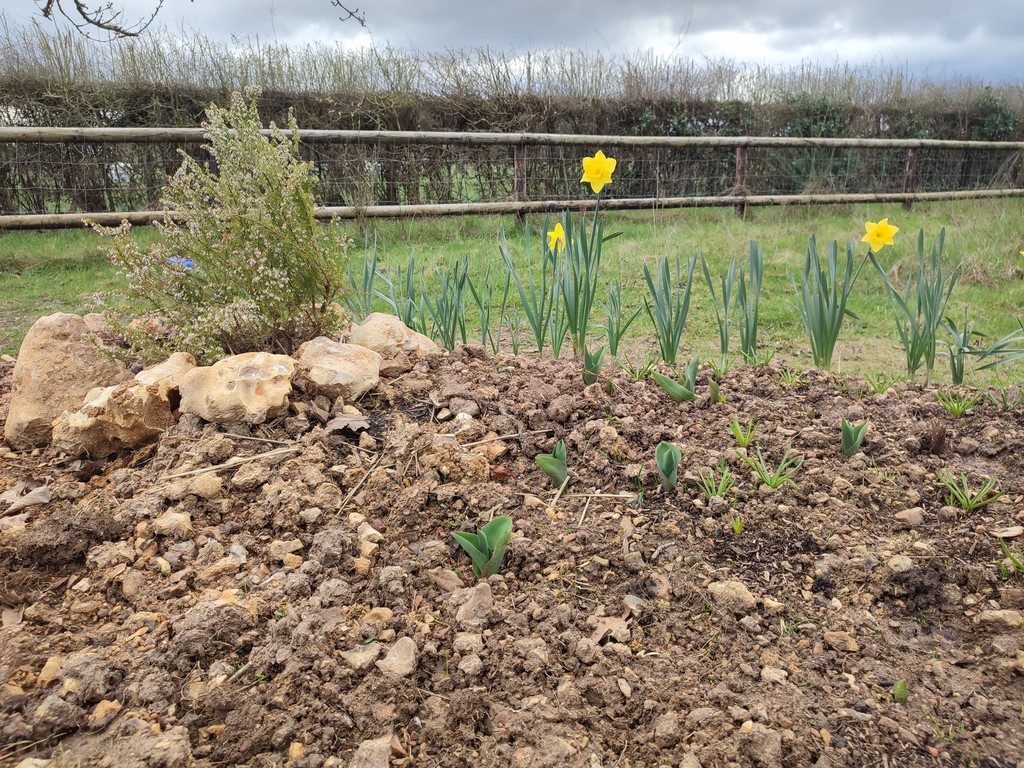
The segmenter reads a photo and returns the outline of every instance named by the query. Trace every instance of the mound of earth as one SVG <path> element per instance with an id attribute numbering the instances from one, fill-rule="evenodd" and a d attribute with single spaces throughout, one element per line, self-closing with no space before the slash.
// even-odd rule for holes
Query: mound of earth
<path id="1" fill-rule="evenodd" d="M 697 402 L 676 404 L 651 380 L 636 382 L 621 372 L 585 388 L 578 363 L 496 355 L 468 347 L 427 358 L 362 399 L 359 417 L 322 398 L 295 401 L 287 418 L 235 433 L 184 415 L 150 447 L 105 461 L 70 460 L 51 451 L 0 454 L 0 562 L 0 763 L 89 766 L 585 766 L 1019 766 L 1024 755 L 1024 578 L 1007 570 L 992 531 L 1022 522 L 1024 415 L 985 404 L 958 420 L 946 413 L 930 390 L 902 383 L 879 395 L 860 382 L 813 371 L 789 384 L 776 367 L 748 367 L 726 374 L 715 404 L 702 372 Z M 474 531 L 499 514 L 513 517 L 514 532 L 501 573 L 478 583 L 452 531 Z M 789 484 L 774 491 L 756 479 L 727 425 L 734 420 L 760 424 L 749 452 L 776 467 L 788 448 L 804 458 Z M 995 477 L 1005 496 L 971 513 L 948 506 L 940 470 L 977 486 Z M 659 441 L 674 441 L 682 450 L 679 488 L 663 493 L 653 455 Z M 564 439 L 572 482 L 559 495 L 534 461 Z M 846 458 L 840 449 L 840 419 L 871 421 L 862 453 Z M 729 467 L 737 484 L 722 497 L 707 497 L 697 481 Z M 10 364 L 0 374 L 0 419 L 10 385 Z"/>

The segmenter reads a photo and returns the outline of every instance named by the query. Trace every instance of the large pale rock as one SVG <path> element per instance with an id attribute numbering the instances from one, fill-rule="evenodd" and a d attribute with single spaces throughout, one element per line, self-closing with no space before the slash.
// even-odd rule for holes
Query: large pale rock
<path id="1" fill-rule="evenodd" d="M 353 402 L 378 385 L 382 355 L 364 346 L 338 342 L 326 337 L 318 337 L 301 345 L 297 353 L 297 373 L 305 382 L 307 391 L 313 394 L 321 394 L 334 399 L 340 397 L 346 402 Z"/>
<path id="2" fill-rule="evenodd" d="M 295 362 L 291 357 L 261 352 L 251 352 L 223 359 L 211 366 L 197 367 L 183 374 L 179 380 L 180 408 L 182 412 L 194 414 L 207 421 L 220 424 L 258 424 L 284 414 L 289 406 L 288 397 L 291 391 L 291 380 L 295 370 Z"/>
<path id="3" fill-rule="evenodd" d="M 184 352 L 176 352 L 163 362 L 143 370 L 135 375 L 135 380 L 146 385 L 158 385 L 166 389 L 177 388 L 181 378 L 197 366 L 193 356 Z"/>
<path id="4" fill-rule="evenodd" d="M 369 315 L 363 323 L 353 328 L 349 338 L 349 342 L 375 351 L 388 359 L 404 354 L 409 355 L 425 355 L 440 352 L 440 347 L 428 337 L 409 328 L 396 316 L 376 312 Z"/>
<path id="5" fill-rule="evenodd" d="M 78 411 L 66 411 L 54 421 L 52 441 L 56 448 L 72 455 L 87 455 L 94 458 L 101 458 L 121 450 L 138 447 L 155 439 L 175 422 L 168 389 L 159 383 L 148 385 L 137 381 L 91 391 L 86 402 Z"/>
<path id="6" fill-rule="evenodd" d="M 82 318 L 74 314 L 59 313 L 39 318 L 30 329 L 23 342 L 13 371 L 11 400 L 3 437 L 15 449 L 24 449 L 44 445 L 50 441 L 54 419 L 66 410 L 77 410 L 90 390 L 120 383 L 130 378 L 130 374 L 123 365 L 104 353 Z"/>

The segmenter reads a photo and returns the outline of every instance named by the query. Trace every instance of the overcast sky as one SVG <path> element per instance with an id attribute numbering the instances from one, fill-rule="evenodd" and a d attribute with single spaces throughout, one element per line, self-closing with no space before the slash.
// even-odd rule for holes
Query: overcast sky
<path id="1" fill-rule="evenodd" d="M 995 84 L 1024 82 L 1024 0 L 688 0 L 523 0 L 506 4 L 489 0 L 365 0 L 347 5 L 366 14 L 366 31 L 353 21 L 339 22 L 340 10 L 324 0 L 166 0 L 158 21 L 174 31 L 184 23 L 212 37 L 228 40 L 234 35 L 291 44 L 309 41 L 338 41 L 355 46 L 386 43 L 427 52 L 483 46 L 506 50 L 559 47 L 606 51 L 652 48 L 660 54 L 785 66 L 809 62 L 825 64 L 856 62 L 902 68 L 937 82 L 961 75 Z M 11 20 L 20 23 L 40 16 L 32 0 L 0 0 L 0 10 Z M 124 8 L 126 21 L 141 18 L 154 6 L 152 0 L 111 0 L 115 6 Z M 88 6 L 100 5 L 107 0 L 90 0 Z"/>

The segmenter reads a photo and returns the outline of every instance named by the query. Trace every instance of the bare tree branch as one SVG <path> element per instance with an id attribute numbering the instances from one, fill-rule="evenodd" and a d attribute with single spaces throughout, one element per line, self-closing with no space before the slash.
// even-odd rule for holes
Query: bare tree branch
<path id="1" fill-rule="evenodd" d="M 350 9 L 339 0 L 331 0 L 331 4 L 339 9 L 347 15 L 339 17 L 342 22 L 347 21 L 350 19 L 357 21 L 362 27 L 366 27 L 365 13 L 361 13 L 359 8 Z"/>
<path id="2" fill-rule="evenodd" d="M 151 14 L 131 24 L 125 21 L 123 10 L 116 8 L 113 0 L 100 0 L 101 4 L 95 7 L 90 7 L 82 0 L 33 0 L 39 7 L 44 18 L 52 19 L 56 11 L 87 37 L 92 37 L 90 32 L 97 30 L 107 33 L 109 39 L 137 36 L 150 26 L 162 8 L 165 0 L 155 0 L 156 4 Z M 342 21 L 354 20 L 365 28 L 366 24 L 365 14 L 359 8 L 351 9 L 340 0 L 330 0 L 331 4 L 347 15 L 338 18 Z M 66 8 L 69 4 L 74 7 Z"/>
<path id="3" fill-rule="evenodd" d="M 164 0 L 158 0 L 151 14 L 132 24 L 125 22 L 123 11 L 116 8 L 111 0 L 96 7 L 89 7 L 81 0 L 70 0 L 74 8 L 66 9 L 68 0 L 35 0 L 45 18 L 52 19 L 55 10 L 81 32 L 91 38 L 90 31 L 99 30 L 108 34 L 110 39 L 137 36 L 151 25 L 164 4 Z"/>

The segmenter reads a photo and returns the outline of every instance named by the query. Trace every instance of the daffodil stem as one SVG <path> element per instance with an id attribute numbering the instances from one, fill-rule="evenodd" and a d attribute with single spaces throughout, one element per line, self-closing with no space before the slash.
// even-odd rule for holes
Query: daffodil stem
<path id="1" fill-rule="evenodd" d="M 602 192 L 598 192 L 596 198 L 594 215 L 592 223 L 591 243 L 593 248 L 594 238 L 596 237 L 598 216 L 599 214 L 599 209 L 602 196 Z"/>

